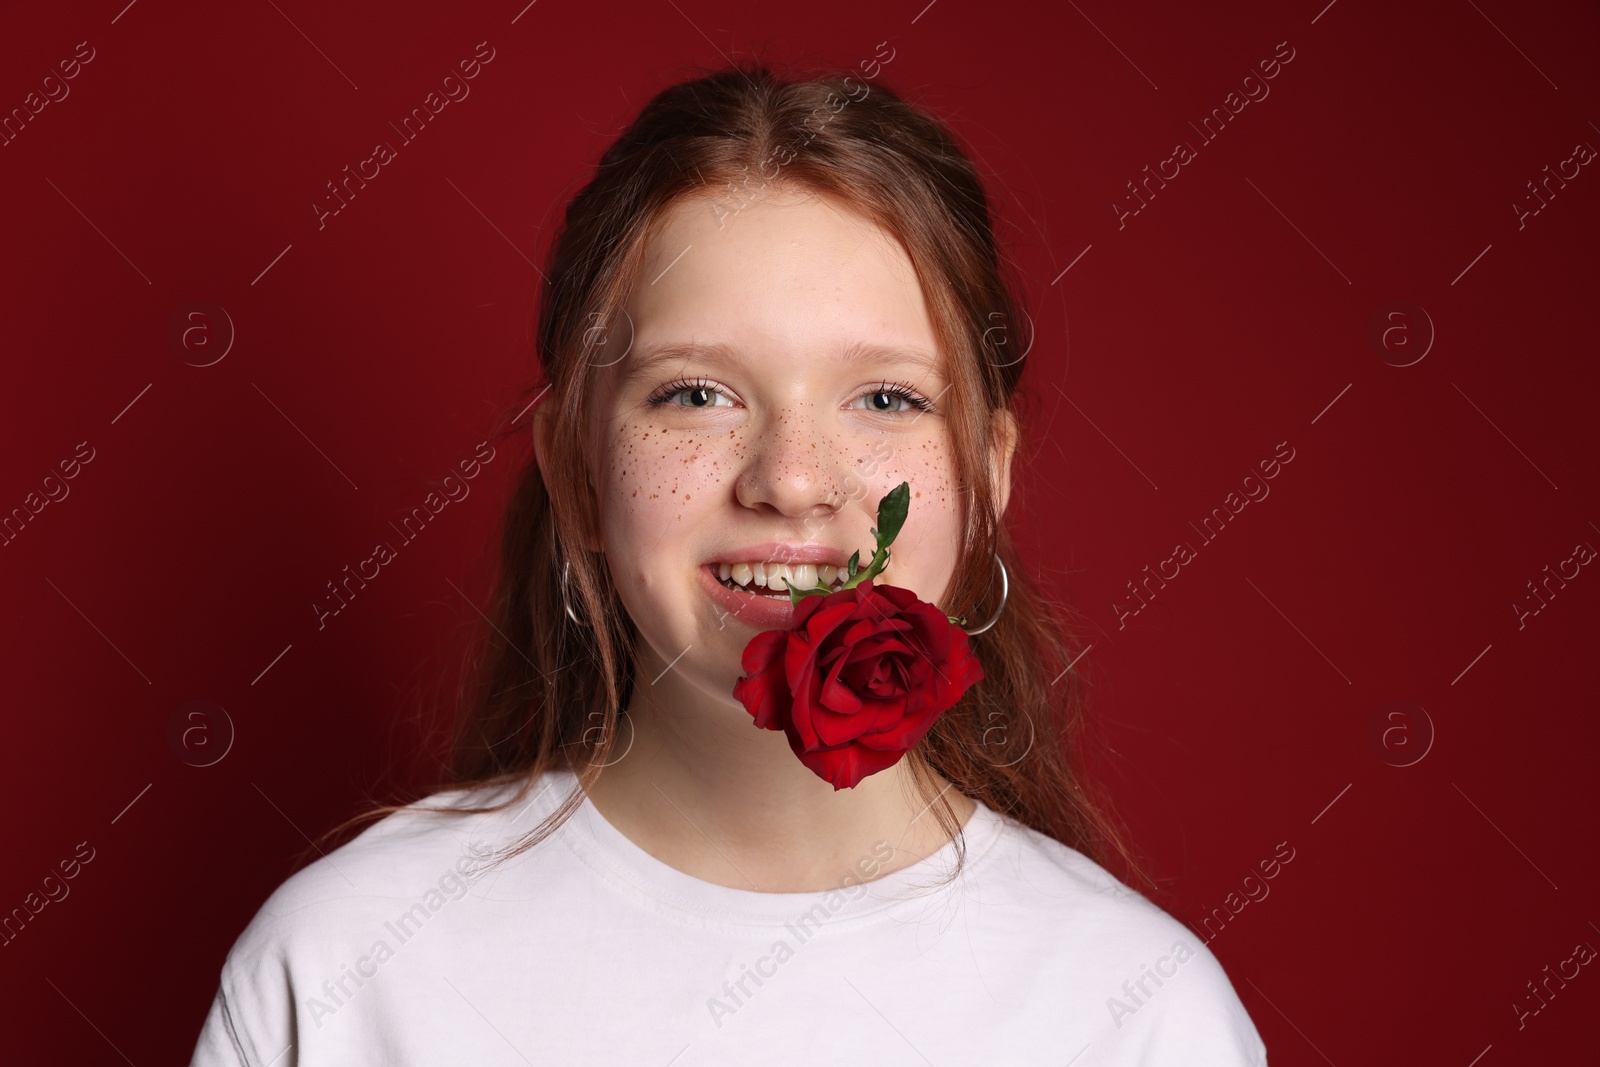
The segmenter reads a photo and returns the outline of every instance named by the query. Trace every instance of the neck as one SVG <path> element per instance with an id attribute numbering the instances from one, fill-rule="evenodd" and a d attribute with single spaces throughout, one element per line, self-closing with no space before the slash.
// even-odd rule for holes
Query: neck
<path id="1" fill-rule="evenodd" d="M 797 760 L 783 732 L 758 729 L 737 700 L 715 701 L 703 690 L 670 671 L 654 685 L 636 684 L 610 761 L 589 791 L 589 800 L 606 820 L 645 851 L 680 871 L 715 884 L 761 892 L 805 892 L 832 889 L 865 858 L 874 864 L 878 876 L 919 861 L 949 842 L 938 821 L 937 806 L 948 802 L 963 826 L 977 805 L 930 770 L 939 802 L 921 796 L 904 757 L 891 768 L 864 778 L 854 789 L 836 790 Z M 884 863 L 885 842 L 894 852 Z"/>

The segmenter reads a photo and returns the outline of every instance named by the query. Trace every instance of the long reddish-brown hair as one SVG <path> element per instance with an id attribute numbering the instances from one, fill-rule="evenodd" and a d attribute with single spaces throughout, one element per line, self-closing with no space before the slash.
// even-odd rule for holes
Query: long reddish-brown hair
<path id="1" fill-rule="evenodd" d="M 596 504 L 582 442 L 597 369 L 618 358 L 617 326 L 652 230 L 680 197 L 703 196 L 725 220 L 765 191 L 790 190 L 832 197 L 899 238 L 916 269 L 951 385 L 942 401 L 962 486 L 964 545 L 942 609 L 975 622 L 990 618 L 1001 600 L 996 556 L 1009 572 L 1009 596 L 994 626 L 972 640 L 985 674 L 906 757 L 913 782 L 964 859 L 960 822 L 929 770 L 965 794 L 1103 863 L 1121 848 L 1114 825 L 1085 782 L 1082 759 L 1083 697 L 1066 607 L 1041 594 L 1023 571 L 999 514 L 989 454 L 1009 426 L 1022 427 L 1016 394 L 1024 368 L 1020 288 L 997 249 L 988 201 L 980 176 L 945 124 L 877 82 L 835 73 L 788 80 L 761 64 L 716 72 L 671 86 L 654 96 L 603 155 L 593 177 L 571 200 L 548 256 L 537 324 L 537 356 L 544 376 L 506 409 L 519 415 L 537 400 L 563 429 L 551 436 L 546 479 L 526 452 L 503 521 L 496 583 L 468 661 L 450 762 L 437 789 L 516 785 L 499 804 L 449 810 L 484 813 L 520 802 L 547 768 L 569 768 L 583 785 L 507 853 L 512 856 L 548 837 L 575 809 L 611 757 L 634 680 L 638 636 L 600 556 L 587 551 L 584 531 L 596 529 Z M 526 420 L 503 419 L 493 436 L 529 438 Z M 382 804 L 329 833 L 403 806 Z"/>

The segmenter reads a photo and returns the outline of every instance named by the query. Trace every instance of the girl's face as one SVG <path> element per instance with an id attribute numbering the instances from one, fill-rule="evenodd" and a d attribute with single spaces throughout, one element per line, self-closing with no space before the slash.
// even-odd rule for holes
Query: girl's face
<path id="1" fill-rule="evenodd" d="M 773 595 L 752 577 L 743 591 L 726 586 L 777 561 L 788 564 L 799 585 L 815 584 L 800 563 L 843 565 L 857 549 L 864 567 L 876 546 L 871 532 L 881 497 L 904 480 L 911 488 L 909 515 L 878 581 L 908 588 L 924 600 L 938 604 L 955 573 L 962 509 L 945 411 L 950 399 L 919 281 L 902 246 L 892 236 L 829 198 L 791 196 L 781 201 L 762 198 L 735 213 L 696 195 L 676 202 L 649 243 L 625 323 L 606 344 L 627 354 L 599 368 L 589 455 L 596 471 L 601 543 L 617 589 L 642 637 L 652 680 L 672 666 L 672 685 L 683 681 L 730 704 L 742 649 L 756 632 L 790 626 L 793 612 L 787 594 Z M 733 570 L 728 583 L 720 579 L 724 562 Z"/>

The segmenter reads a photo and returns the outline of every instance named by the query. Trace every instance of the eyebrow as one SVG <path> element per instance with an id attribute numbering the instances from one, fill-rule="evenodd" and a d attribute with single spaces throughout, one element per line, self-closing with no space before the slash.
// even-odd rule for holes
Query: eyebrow
<path id="1" fill-rule="evenodd" d="M 660 364 L 693 360 L 725 365 L 734 361 L 736 354 L 734 347 L 722 342 L 703 342 L 688 341 L 663 343 L 651 346 L 636 357 L 626 360 L 630 365 L 622 377 L 625 382 L 643 375 Z M 854 341 L 846 345 L 838 354 L 841 363 L 849 367 L 864 362 L 882 362 L 911 364 L 931 374 L 943 375 L 943 367 L 937 357 L 919 347 Z"/>

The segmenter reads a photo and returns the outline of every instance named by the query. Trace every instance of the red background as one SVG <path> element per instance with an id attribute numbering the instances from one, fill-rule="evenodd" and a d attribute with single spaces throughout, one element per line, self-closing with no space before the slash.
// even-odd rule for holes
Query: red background
<path id="1" fill-rule="evenodd" d="M 1165 908 L 1196 924 L 1284 841 L 1296 858 L 1211 941 L 1278 1064 L 1537 1063 L 1592 1049 L 1600 981 L 1589 966 L 1519 1030 L 1512 1003 L 1581 941 L 1600 948 L 1592 667 L 1600 577 L 1587 566 L 1519 629 L 1512 604 L 1581 542 L 1600 547 L 1595 460 L 1594 257 L 1600 178 L 1588 165 L 1520 228 L 1512 204 L 1581 142 L 1600 148 L 1595 10 L 1577 3 L 1229 4 L 1217 10 L 1090 4 L 745 3 L 579 4 L 216 5 L 112 1 L 0 13 L 0 107 L 9 113 L 86 39 L 96 56 L 0 153 L 5 239 L 1 510 L 9 514 L 84 440 L 95 457 L 0 553 L 5 632 L 4 913 L 86 840 L 96 856 L 0 955 L 5 1059 L 75 1063 L 182 1063 L 192 1047 L 228 946 L 313 836 L 376 796 L 418 782 L 420 725 L 488 588 L 494 527 L 520 453 L 507 446 L 399 559 L 319 632 L 310 604 L 479 443 L 534 373 L 529 351 L 536 273 L 561 208 L 620 126 L 661 86 L 751 52 L 854 66 L 888 40 L 896 52 L 878 79 L 947 117 L 990 176 L 1037 324 L 1025 377 L 1034 416 L 1015 511 L 1033 576 L 1080 609 L 1094 714 L 1112 750 L 1099 764 Z M 320 231 L 311 202 L 483 40 L 496 55 L 452 106 Z M 187 766 L 167 739 L 174 712 L 196 698 L 223 706 L 238 734 L 221 763 Z M 193 300 L 221 305 L 237 333 L 225 359 L 194 368 L 167 339 L 173 316 Z M 1189 530 L 1285 440 L 1295 457 L 1210 545 Z M 1285 40 L 1295 56 L 1210 144 L 1190 130 Z M 1120 228 L 1112 203 L 1181 139 L 1199 155 Z M 1113 602 L 1183 539 L 1199 554 L 1121 629 Z M 1435 735 L 1423 759 L 1421 717 L 1375 745 L 1373 716 L 1401 699 L 1424 708 Z M 1389 347 L 1373 345 L 1369 326 L 1396 300 L 1417 304 Z"/>

